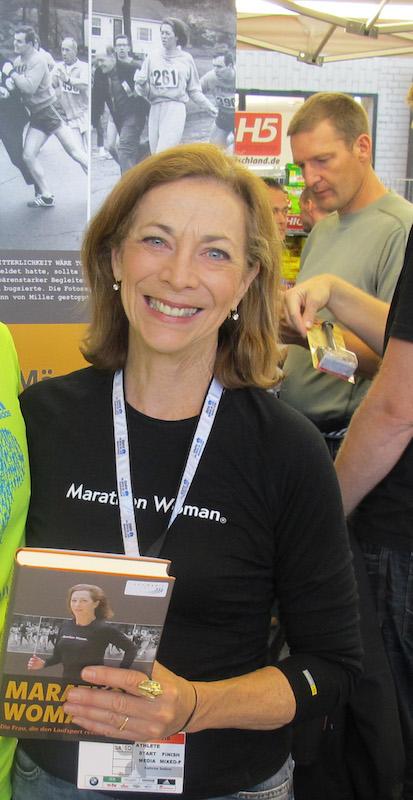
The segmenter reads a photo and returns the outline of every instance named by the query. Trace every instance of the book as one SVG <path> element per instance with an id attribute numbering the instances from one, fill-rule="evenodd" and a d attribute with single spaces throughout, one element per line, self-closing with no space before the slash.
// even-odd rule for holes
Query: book
<path id="1" fill-rule="evenodd" d="M 63 708 L 70 686 L 85 684 L 80 675 L 83 666 L 100 664 L 139 670 L 150 676 L 157 651 L 175 579 L 169 575 L 170 561 L 161 559 L 88 552 L 32 548 L 27 547 L 17 550 L 7 616 L 3 632 L 1 654 L 0 735 L 21 738 L 53 738 L 79 740 L 105 740 L 75 725 Z"/>

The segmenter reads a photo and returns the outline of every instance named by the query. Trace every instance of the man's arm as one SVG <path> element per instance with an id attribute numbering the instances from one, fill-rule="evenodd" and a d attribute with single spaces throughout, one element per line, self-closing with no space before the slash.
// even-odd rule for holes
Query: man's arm
<path id="1" fill-rule="evenodd" d="M 192 101 L 202 108 L 207 111 L 210 116 L 217 117 L 218 111 L 216 107 L 211 103 L 203 92 L 199 89 L 188 89 L 188 94 Z"/>
<path id="2" fill-rule="evenodd" d="M 356 376 L 364 377 L 372 380 L 377 373 L 381 362 L 380 356 L 359 337 L 351 331 L 340 326 L 344 341 L 345 347 L 356 354 L 358 362 L 358 366 L 356 372 Z"/>
<path id="3" fill-rule="evenodd" d="M 140 68 L 136 68 L 134 75 L 134 85 L 136 93 L 146 98 L 148 97 L 150 88 L 150 65 L 149 56 L 146 56 Z"/>
<path id="4" fill-rule="evenodd" d="M 391 337 L 384 356 L 381 368 L 371 388 L 353 417 L 346 437 L 335 462 L 346 514 L 350 513 L 370 490 L 386 476 L 396 463 L 413 437 L 413 343 Z"/>
<path id="5" fill-rule="evenodd" d="M 60 70 L 60 64 L 56 64 L 51 72 L 51 79 L 53 88 L 58 89 L 63 78 L 62 74 Z"/>
<path id="6" fill-rule="evenodd" d="M 70 82 L 73 86 L 78 87 L 84 89 L 88 89 L 89 83 L 89 78 L 87 65 L 83 62 L 79 62 L 83 65 L 79 69 L 79 76 L 71 75 Z M 133 80 L 132 82 L 132 88 L 133 86 Z M 63 76 L 63 80 L 65 79 Z"/>
<path id="7" fill-rule="evenodd" d="M 312 327 L 318 311 L 324 308 L 328 308 L 335 318 L 351 331 L 377 354 L 382 354 L 384 332 L 389 308 L 388 304 L 366 293 L 349 283 L 333 275 L 323 274 L 298 284 L 283 294 L 283 314 L 285 325 L 301 336 L 301 343 L 306 336 L 308 329 Z M 347 347 L 357 352 L 357 346 L 355 338 L 351 347 L 351 338 L 345 338 Z"/>
<path id="8" fill-rule="evenodd" d="M 201 85 L 197 69 L 195 63 L 191 57 L 189 61 L 189 75 L 187 81 L 187 92 L 192 101 L 209 113 L 214 119 L 218 115 L 218 111 L 216 107 L 206 96 L 201 89 Z"/>
<path id="9" fill-rule="evenodd" d="M 18 90 L 27 95 L 31 95 L 35 93 L 43 78 L 45 73 L 48 69 L 45 61 L 40 58 L 32 65 L 28 66 L 24 74 L 20 74 L 14 69 L 11 76 Z"/>

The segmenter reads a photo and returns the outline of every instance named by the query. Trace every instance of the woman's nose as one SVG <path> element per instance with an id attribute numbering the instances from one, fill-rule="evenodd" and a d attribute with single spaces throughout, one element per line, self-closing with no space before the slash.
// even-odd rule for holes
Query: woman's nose
<path id="1" fill-rule="evenodd" d="M 164 265 L 161 274 L 161 279 L 169 283 L 172 288 L 179 290 L 184 289 L 188 287 L 193 288 L 198 285 L 199 279 L 197 268 L 193 258 L 191 254 L 179 251 L 170 255 Z"/>

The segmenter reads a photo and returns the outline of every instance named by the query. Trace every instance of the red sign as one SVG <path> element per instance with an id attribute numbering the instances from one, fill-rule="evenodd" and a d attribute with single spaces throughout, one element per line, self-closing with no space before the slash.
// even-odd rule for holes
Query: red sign
<path id="1" fill-rule="evenodd" d="M 235 114 L 235 154 L 240 155 L 277 156 L 281 154 L 281 113 L 252 113 L 240 111 Z"/>
<path id="2" fill-rule="evenodd" d="M 292 231 L 298 230 L 302 231 L 303 229 L 300 215 L 298 214 L 288 214 L 288 230 L 294 230 Z"/>

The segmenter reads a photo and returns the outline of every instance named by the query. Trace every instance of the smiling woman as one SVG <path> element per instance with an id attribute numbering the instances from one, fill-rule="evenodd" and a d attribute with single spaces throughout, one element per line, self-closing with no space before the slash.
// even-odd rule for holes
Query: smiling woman
<path id="1" fill-rule="evenodd" d="M 348 695 L 360 665 L 354 578 L 336 481 L 324 442 L 311 425 L 265 390 L 278 380 L 277 318 L 278 238 L 266 188 L 261 180 L 213 145 L 177 147 L 145 160 L 124 175 L 89 226 L 82 253 L 92 297 L 92 322 L 84 351 L 94 367 L 29 387 L 22 402 L 28 428 L 33 486 L 27 533 L 29 544 L 161 556 L 171 560 L 176 583 L 147 698 L 138 689 L 144 673 L 95 665 L 82 670 L 82 677 L 96 687 L 71 690 L 65 708 L 77 723 L 110 740 L 154 742 L 183 730 L 187 731 L 183 800 L 222 797 L 240 792 L 286 800 L 292 799 L 291 721 L 325 713 Z M 57 782 L 69 800 L 87 800 L 86 790 L 75 789 L 77 754 L 74 743 L 26 741 L 19 746 L 13 800 L 24 800 L 36 787 L 39 798 L 53 792 Z M 291 653 L 282 663 L 268 647 L 271 610 L 277 598 Z M 144 777 L 131 767 L 130 786 L 154 799 L 164 771 Z M 72 485 L 93 487 L 116 499 L 111 503 L 73 501 Z"/>
<path id="2" fill-rule="evenodd" d="M 244 168 L 209 144 L 173 148 L 141 163 L 118 183 L 90 227 L 83 246 L 82 259 L 92 291 L 92 322 L 84 351 L 85 357 L 97 366 L 113 369 L 123 367 L 135 348 L 144 344 L 139 336 L 132 339 L 130 326 L 134 317 L 137 330 L 150 328 L 164 338 L 167 347 L 176 348 L 176 359 L 185 353 L 180 350 L 178 337 L 184 346 L 184 334 L 192 345 L 206 334 L 210 321 L 213 363 L 207 367 L 208 375 L 213 371 L 228 388 L 254 384 L 268 389 L 279 380 L 276 302 L 278 283 L 279 244 L 265 188 Z M 178 310 L 161 316 L 153 306 L 160 302 Z M 239 322 L 235 326 L 227 317 L 238 305 Z M 122 290 L 113 296 L 114 277 Z M 175 332 L 174 320 L 186 320 Z M 186 316 L 192 307 L 195 319 Z"/>
<path id="3" fill-rule="evenodd" d="M 219 329 L 233 309 L 237 308 L 249 286 L 259 270 L 258 263 L 248 268 L 246 264 L 245 241 L 245 213 L 243 201 L 230 190 L 210 179 L 201 177 L 182 179 L 153 188 L 142 198 L 127 239 L 121 247 L 113 250 L 113 274 L 121 284 L 121 302 L 129 324 L 129 345 L 126 372 L 135 372 L 135 365 L 144 363 L 156 353 L 165 354 L 178 365 L 184 360 L 188 374 L 192 364 L 196 374 L 208 364 L 209 374 L 213 372 Z M 195 414 L 201 397 L 193 396 Z"/>

